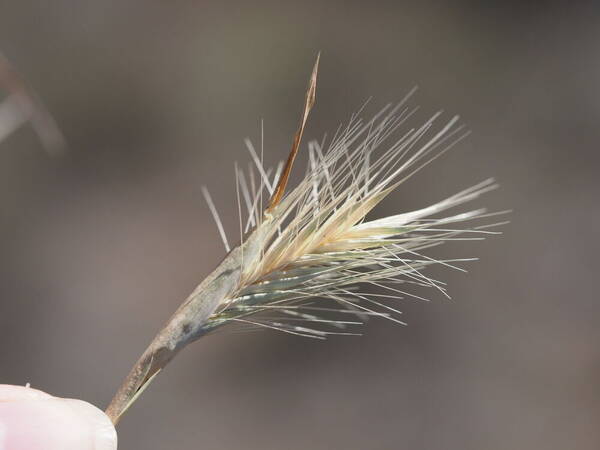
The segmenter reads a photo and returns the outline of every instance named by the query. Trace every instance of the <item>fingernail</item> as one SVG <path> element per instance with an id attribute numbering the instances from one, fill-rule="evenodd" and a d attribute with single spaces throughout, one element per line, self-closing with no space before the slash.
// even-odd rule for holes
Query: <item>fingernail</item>
<path id="1" fill-rule="evenodd" d="M 94 437 L 94 450 L 115 450 L 117 447 L 117 433 L 111 421 L 101 410 L 89 403 L 80 400 L 72 399 L 65 399 L 63 400 L 67 405 L 74 410 L 75 414 L 85 420 L 89 425 Z"/>

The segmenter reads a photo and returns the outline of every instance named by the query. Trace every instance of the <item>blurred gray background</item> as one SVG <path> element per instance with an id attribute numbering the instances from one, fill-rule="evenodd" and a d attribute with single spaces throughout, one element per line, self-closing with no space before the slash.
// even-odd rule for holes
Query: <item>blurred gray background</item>
<path id="1" fill-rule="evenodd" d="M 0 48 L 46 103 L 69 141 L 69 153 L 60 159 L 47 156 L 30 128 L 24 128 L 0 145 L 0 383 L 31 384 L 57 395 L 82 398 L 104 407 L 136 359 L 168 316 L 225 253 L 199 189 L 208 184 L 231 236 L 237 232 L 233 160 L 248 161 L 242 138 L 259 139 L 261 117 L 265 124 L 265 144 L 270 162 L 285 158 L 298 120 L 307 79 L 317 51 L 322 51 L 318 101 L 305 136 L 315 139 L 334 129 L 371 96 L 370 114 L 419 84 L 411 103 L 422 107 L 423 117 L 440 109 L 459 114 L 474 134 L 401 188 L 378 212 L 398 212 L 425 205 L 493 175 L 503 186 L 478 203 L 496 210 L 515 209 L 503 236 L 436 249 L 432 255 L 480 256 L 467 275 L 444 270 L 435 273 L 450 283 L 451 302 L 432 292 L 431 303 L 406 300 L 401 305 L 409 327 L 371 320 L 361 338 L 335 338 L 323 343 L 269 332 L 214 335 L 188 348 L 164 371 L 122 421 L 119 428 L 121 449 L 487 449 L 597 449 L 600 445 L 600 305 L 597 293 L 600 89 L 600 7 L 582 2 L 366 2 L 70 1 L 34 2 L 13 0 L 0 4 Z"/>

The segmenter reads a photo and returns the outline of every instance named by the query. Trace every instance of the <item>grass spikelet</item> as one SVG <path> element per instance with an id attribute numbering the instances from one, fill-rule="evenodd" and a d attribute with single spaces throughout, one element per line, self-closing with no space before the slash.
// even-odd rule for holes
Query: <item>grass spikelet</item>
<path id="1" fill-rule="evenodd" d="M 476 225 L 476 220 L 493 216 L 484 209 L 450 212 L 455 208 L 476 199 L 497 186 L 491 178 L 421 209 L 380 218 L 370 218 L 369 213 L 401 184 L 467 135 L 455 116 L 443 122 L 442 113 L 436 113 L 419 128 L 405 128 L 416 109 L 407 106 L 406 98 L 397 105 L 388 105 L 370 120 L 364 121 L 357 115 L 326 144 L 308 143 L 308 166 L 304 178 L 286 194 L 286 188 L 310 110 L 315 100 L 318 58 L 309 83 L 301 120 L 287 162 L 274 170 L 266 169 L 250 141 L 247 146 L 254 164 L 246 172 L 235 165 L 236 173 L 241 243 L 230 251 L 216 208 L 206 190 L 205 195 L 228 252 L 224 260 L 196 289 L 173 315 L 136 364 L 107 409 L 107 413 L 115 423 L 165 365 L 187 344 L 225 325 L 236 324 L 245 328 L 264 328 L 315 339 L 324 339 L 332 335 L 359 335 L 355 327 L 372 316 L 403 323 L 393 301 L 407 297 L 426 299 L 412 292 L 414 286 L 429 287 L 447 296 L 445 284 L 426 275 L 425 270 L 434 263 L 463 271 L 458 265 L 471 259 L 434 259 L 424 253 L 430 248 L 453 240 L 477 240 L 495 232 L 489 230 L 490 225 Z M 366 284 L 375 289 L 360 290 Z M 267 208 L 263 211 L 263 202 L 268 199 Z"/>

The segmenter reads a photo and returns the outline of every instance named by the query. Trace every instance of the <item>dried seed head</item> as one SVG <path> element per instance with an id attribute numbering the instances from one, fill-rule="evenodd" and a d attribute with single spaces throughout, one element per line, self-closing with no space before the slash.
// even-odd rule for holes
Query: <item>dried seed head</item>
<path id="1" fill-rule="evenodd" d="M 345 327 L 362 323 L 368 316 L 377 316 L 401 323 L 392 300 L 405 297 L 424 298 L 412 292 L 413 285 L 433 288 L 447 296 L 444 284 L 426 275 L 425 269 L 434 264 L 457 268 L 455 264 L 469 259 L 438 260 L 426 255 L 425 250 L 449 241 L 480 239 L 489 233 L 487 226 L 463 224 L 491 216 L 483 208 L 453 214 L 447 211 L 472 200 L 497 186 L 489 179 L 427 207 L 373 220 L 367 215 L 399 185 L 450 148 L 467 134 L 455 116 L 440 125 L 442 113 L 437 113 L 418 128 L 404 128 L 417 109 L 406 107 L 408 96 L 396 106 L 389 105 L 367 122 L 355 115 L 347 126 L 339 130 L 327 145 L 311 142 L 308 146 L 309 164 L 304 178 L 288 194 L 284 192 L 315 95 L 317 62 L 311 78 L 301 120 L 287 163 L 274 170 L 265 168 L 250 141 L 246 142 L 254 163 L 246 174 L 236 165 L 238 207 L 246 206 L 248 216 L 240 219 L 241 244 L 231 251 L 213 203 L 206 190 L 205 195 L 229 253 L 218 267 L 204 280 L 181 306 L 139 360 L 107 409 L 107 413 L 115 422 L 153 378 L 181 348 L 203 335 L 229 323 L 266 328 L 321 340 L 332 334 L 357 334 Z M 361 292 L 360 285 L 370 285 L 378 291 Z M 271 199 L 263 214 L 263 197 Z"/>

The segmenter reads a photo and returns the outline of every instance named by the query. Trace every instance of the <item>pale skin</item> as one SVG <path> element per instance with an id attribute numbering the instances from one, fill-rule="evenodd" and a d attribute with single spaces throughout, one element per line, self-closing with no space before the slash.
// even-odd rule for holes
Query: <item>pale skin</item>
<path id="1" fill-rule="evenodd" d="M 28 387 L 0 384 L 0 450 L 117 450 L 117 435 L 110 419 L 99 409 L 87 402 L 80 400 L 55 397 L 42 391 Z"/>

